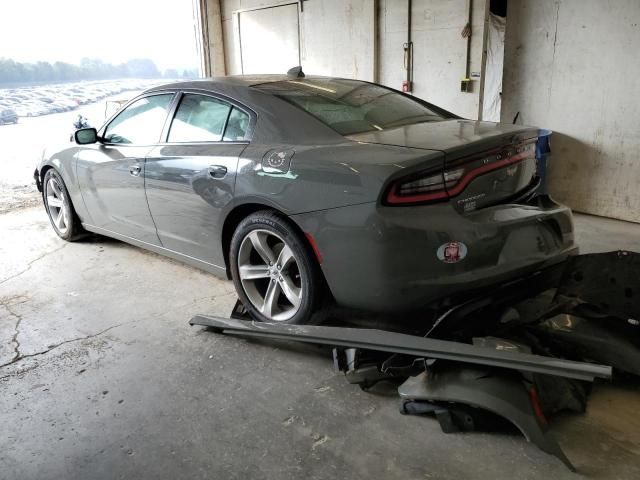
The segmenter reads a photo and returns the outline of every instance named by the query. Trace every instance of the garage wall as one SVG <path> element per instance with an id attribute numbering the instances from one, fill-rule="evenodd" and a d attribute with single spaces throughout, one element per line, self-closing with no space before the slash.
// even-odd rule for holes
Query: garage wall
<path id="1" fill-rule="evenodd" d="M 300 64 L 300 32 L 298 4 L 288 4 L 239 12 L 235 15 L 234 26 L 239 31 L 241 51 L 241 68 L 243 74 L 256 74 L 286 72 L 293 66 Z"/>
<path id="2" fill-rule="evenodd" d="M 477 119 L 480 100 L 485 18 L 487 14 L 488 2 L 484 0 L 472 0 L 472 27 L 470 65 L 470 72 L 474 73 L 472 93 L 460 92 L 460 83 L 466 74 L 467 39 L 462 37 L 461 33 L 468 20 L 469 0 L 412 0 L 412 39 L 414 46 L 413 94 L 466 118 Z M 407 40 L 408 1 L 404 0 L 380 0 L 379 17 L 379 82 L 399 90 L 405 77 L 403 45 Z"/>
<path id="3" fill-rule="evenodd" d="M 299 16 L 300 59 L 305 72 L 323 75 L 331 75 L 375 81 L 400 89 L 405 76 L 403 46 L 407 36 L 407 0 L 305 0 Z M 412 39 L 414 43 L 414 94 L 466 118 L 477 118 L 481 99 L 481 76 L 483 57 L 484 28 L 488 5 L 488 0 L 473 0 L 473 14 L 470 63 L 470 71 L 477 74 L 473 79 L 473 92 L 467 93 L 460 92 L 460 80 L 465 76 L 467 40 L 460 35 L 467 21 L 469 0 L 412 0 Z M 266 0 L 200 0 L 209 6 L 209 11 L 220 11 L 225 68 L 211 69 L 210 74 L 243 74 L 238 17 L 251 10 L 293 3 L 299 9 L 299 2 Z M 282 73 L 282 66 L 274 63 L 274 71 L 264 73 Z M 275 48 L 272 55 L 277 59 L 278 53 Z M 291 28 L 283 25 L 283 31 Z"/>
<path id="4" fill-rule="evenodd" d="M 640 222 L 640 131 L 638 124 L 640 105 L 636 98 L 640 87 L 640 65 L 637 47 L 640 43 L 640 2 L 633 0 L 604 1 L 596 0 L 508 0 L 503 87 L 502 120 L 510 122 L 520 112 L 518 123 L 537 125 L 554 130 L 550 171 L 551 194 L 577 211 Z"/>
<path id="5" fill-rule="evenodd" d="M 300 52 L 301 62 L 304 71 L 322 75 L 331 75 L 374 80 L 375 50 L 375 22 L 375 2 L 371 0 L 309 0 L 304 2 L 304 8 L 299 17 Z M 298 4 L 298 2 L 286 2 L 255 0 L 220 0 L 226 69 L 226 73 L 230 75 L 242 73 L 242 66 L 238 28 L 238 12 L 259 8 L 271 7 L 284 4 Z M 279 70 L 270 73 L 287 73 Z M 277 56 L 278 52 L 274 50 L 273 55 Z M 211 3 L 218 0 L 207 0 Z"/>
<path id="6" fill-rule="evenodd" d="M 304 2 L 304 10 L 301 15 L 302 59 L 303 70 L 317 74 L 338 76 L 373 81 L 375 74 L 375 0 L 312 0 Z"/>

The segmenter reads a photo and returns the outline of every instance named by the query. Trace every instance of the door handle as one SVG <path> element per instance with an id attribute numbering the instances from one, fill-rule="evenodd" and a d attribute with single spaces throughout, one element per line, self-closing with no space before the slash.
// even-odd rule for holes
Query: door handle
<path id="1" fill-rule="evenodd" d="M 227 171 L 227 167 L 220 165 L 211 165 L 208 169 L 209 175 L 214 178 L 222 178 L 226 175 Z"/>
<path id="2" fill-rule="evenodd" d="M 129 171 L 132 176 L 139 176 L 141 172 L 141 165 L 137 164 L 136 164 L 129 166 Z"/>

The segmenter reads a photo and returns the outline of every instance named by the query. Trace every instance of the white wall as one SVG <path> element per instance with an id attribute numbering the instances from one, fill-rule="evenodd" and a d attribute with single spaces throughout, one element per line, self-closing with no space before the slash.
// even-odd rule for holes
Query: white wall
<path id="1" fill-rule="evenodd" d="M 304 9 L 300 14 L 300 35 L 301 61 L 304 72 L 322 75 L 332 75 L 369 80 L 374 80 L 375 53 L 374 49 L 375 37 L 374 19 L 375 15 L 375 2 L 371 0 L 309 0 L 304 2 Z M 241 74 L 240 54 L 235 26 L 235 12 L 243 10 L 294 2 L 254 0 L 221 0 L 222 26 L 224 41 L 227 75 Z M 211 2 L 218 0 L 207 0 Z"/>
<path id="2" fill-rule="evenodd" d="M 302 65 L 304 70 L 315 74 L 353 78 L 370 81 L 374 80 L 375 70 L 375 2 L 371 0 L 312 0 L 304 2 L 304 10 L 301 14 L 301 27 Z"/>
<path id="3" fill-rule="evenodd" d="M 322 75 L 332 75 L 373 81 L 377 80 L 399 90 L 405 76 L 403 68 L 403 47 L 407 34 L 407 0 L 306 0 L 300 16 L 300 43 L 301 63 L 305 72 Z M 478 118 L 481 85 L 480 78 L 474 78 L 472 93 L 460 93 L 460 81 L 465 75 L 467 39 L 460 37 L 468 18 L 468 0 L 413 0 L 414 94 L 464 117 Z M 293 2 L 273 0 L 220 0 L 226 71 L 229 75 L 242 73 L 236 19 L 238 11 Z M 471 72 L 481 72 L 484 28 L 487 0 L 473 0 L 473 18 L 471 48 Z M 211 3 L 219 0 L 202 0 Z"/>
<path id="4" fill-rule="evenodd" d="M 640 102 L 637 97 L 640 87 L 640 2 L 636 0 L 603 1 L 599 0 L 509 0 L 508 4 L 504 67 L 502 120 L 511 122 L 519 110 L 519 122 L 554 129 L 550 175 L 551 194 L 577 211 L 640 222 Z"/>
<path id="5" fill-rule="evenodd" d="M 460 92 L 460 81 L 465 77 L 466 63 L 467 39 L 462 37 L 461 33 L 468 20 L 468 0 L 412 0 L 412 40 L 414 44 L 414 55 L 413 94 L 464 117 L 474 119 L 478 118 L 480 95 L 480 77 L 473 79 L 473 89 L 471 93 Z M 407 40 L 407 0 L 380 0 L 379 19 L 379 34 L 380 50 L 379 61 L 380 83 L 399 89 L 406 76 L 404 65 L 403 45 Z M 472 32 L 471 41 L 470 71 L 481 73 L 484 26 L 487 4 L 486 0 L 473 0 Z"/>

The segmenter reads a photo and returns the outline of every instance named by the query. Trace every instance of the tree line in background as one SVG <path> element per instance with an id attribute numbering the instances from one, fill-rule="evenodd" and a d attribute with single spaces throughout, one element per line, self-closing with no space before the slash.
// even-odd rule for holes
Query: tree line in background
<path id="1" fill-rule="evenodd" d="M 88 80 L 100 80 L 122 78 L 198 78 L 198 73 L 197 69 L 184 70 L 168 69 L 161 73 L 153 61 L 149 59 L 132 59 L 125 63 L 115 65 L 102 62 L 102 60 L 85 58 L 77 65 L 61 62 L 50 63 L 42 61 L 34 63 L 23 63 L 5 58 L 0 58 L 0 84 L 5 83 L 15 84 L 57 82 Z"/>

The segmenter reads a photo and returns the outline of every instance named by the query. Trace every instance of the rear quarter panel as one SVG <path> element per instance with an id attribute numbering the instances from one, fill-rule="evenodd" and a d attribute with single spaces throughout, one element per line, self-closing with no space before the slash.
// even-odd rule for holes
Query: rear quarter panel
<path id="1" fill-rule="evenodd" d="M 266 204 L 282 211 L 288 215 L 318 210 L 323 210 L 364 203 L 378 201 L 384 187 L 390 178 L 417 168 L 441 168 L 443 157 L 441 153 L 420 149 L 346 142 L 341 144 L 311 146 L 269 145 L 249 145 L 239 160 L 235 194 L 235 203 L 257 202 Z M 265 155 L 274 150 L 293 151 L 289 171 L 270 174 L 263 166 Z"/>

